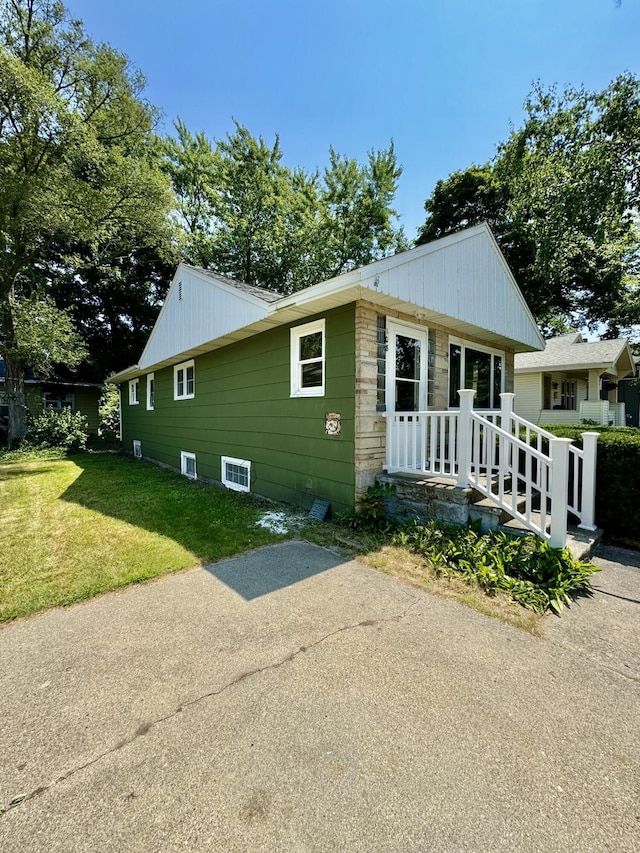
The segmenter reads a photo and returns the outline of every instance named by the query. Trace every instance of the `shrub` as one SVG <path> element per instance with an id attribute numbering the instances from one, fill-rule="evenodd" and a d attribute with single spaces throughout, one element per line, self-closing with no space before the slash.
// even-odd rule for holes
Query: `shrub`
<path id="1" fill-rule="evenodd" d="M 459 577 L 482 588 L 489 596 L 501 591 L 522 605 L 540 613 L 550 609 L 560 612 L 578 593 L 590 590 L 590 575 L 599 570 L 593 565 L 574 560 L 568 549 L 554 549 L 537 537 L 511 537 L 503 533 L 481 533 L 476 526 L 460 527 L 433 521 L 423 525 L 406 526 L 394 538 L 395 542 L 420 554 L 438 575 Z"/>
<path id="2" fill-rule="evenodd" d="M 599 433 L 597 457 L 596 480 L 596 521 L 609 537 L 638 540 L 640 536 L 640 429 L 630 427 L 588 427 L 551 425 L 543 427 L 556 436 L 572 438 L 578 446 L 582 446 L 582 431 L 594 431 Z"/>
<path id="3" fill-rule="evenodd" d="M 27 433 L 26 440 L 30 446 L 38 448 L 61 448 L 67 453 L 78 452 L 85 449 L 88 437 L 88 425 L 86 417 L 81 412 L 74 412 L 68 408 L 61 411 L 46 409 L 34 416 Z"/>
<path id="4" fill-rule="evenodd" d="M 389 484 L 376 484 L 368 488 L 366 493 L 358 498 L 356 502 L 356 510 L 342 515 L 339 519 L 341 523 L 356 530 L 384 533 L 394 529 L 398 526 L 393 519 L 389 518 L 387 508 L 387 500 L 392 497 L 396 490 L 396 486 Z"/>
<path id="5" fill-rule="evenodd" d="M 118 388 L 115 385 L 105 384 L 102 389 L 99 404 L 99 435 L 108 439 L 113 438 L 119 435 L 120 426 L 119 415 L 120 397 Z"/>

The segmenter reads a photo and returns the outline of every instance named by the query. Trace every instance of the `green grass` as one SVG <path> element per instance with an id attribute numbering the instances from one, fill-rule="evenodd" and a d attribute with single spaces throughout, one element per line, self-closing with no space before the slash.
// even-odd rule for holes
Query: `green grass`
<path id="1" fill-rule="evenodd" d="M 128 459 L 112 453 L 89 453 L 67 458 L 49 454 L 3 456 L 0 462 L 0 622 L 28 615 L 56 606 L 71 604 L 96 595 L 193 566 L 210 563 L 284 538 L 255 525 L 263 510 L 247 496 L 203 486 L 142 461 Z"/>

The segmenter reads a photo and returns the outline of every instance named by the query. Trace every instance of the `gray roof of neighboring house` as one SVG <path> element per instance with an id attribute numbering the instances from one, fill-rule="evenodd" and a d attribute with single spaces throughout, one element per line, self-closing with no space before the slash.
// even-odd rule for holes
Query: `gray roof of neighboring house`
<path id="1" fill-rule="evenodd" d="M 629 371 L 633 371 L 633 363 L 627 340 L 619 339 L 585 342 L 579 332 L 547 339 L 544 351 L 515 354 L 515 372 L 534 372 L 547 370 L 603 368 L 614 365 L 626 353 L 629 359 Z"/>
<path id="2" fill-rule="evenodd" d="M 250 285 L 203 268 L 184 264 L 184 266 L 231 286 L 239 290 L 257 297 L 268 303 L 274 302 L 283 298 L 282 294 L 259 287 Z"/>

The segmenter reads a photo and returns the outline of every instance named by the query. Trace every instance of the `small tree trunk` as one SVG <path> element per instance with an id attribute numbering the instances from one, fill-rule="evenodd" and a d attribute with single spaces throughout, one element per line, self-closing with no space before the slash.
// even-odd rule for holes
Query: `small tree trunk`
<path id="1" fill-rule="evenodd" d="M 5 358 L 5 391 L 9 412 L 8 435 L 8 449 L 16 448 L 24 437 L 27 427 L 27 411 L 24 376 L 24 366 L 21 361 L 8 355 Z"/>

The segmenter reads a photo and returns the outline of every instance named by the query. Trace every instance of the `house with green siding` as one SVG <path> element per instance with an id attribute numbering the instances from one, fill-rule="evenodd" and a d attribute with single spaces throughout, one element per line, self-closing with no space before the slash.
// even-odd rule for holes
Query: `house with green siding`
<path id="1" fill-rule="evenodd" d="M 347 510 L 375 479 L 388 461 L 389 414 L 399 412 L 456 411 L 461 387 L 475 389 L 475 409 L 496 410 L 500 405 L 500 393 L 513 390 L 515 353 L 543 349 L 543 342 L 533 318 L 487 225 L 479 225 L 285 296 L 248 285 L 181 263 L 139 362 L 109 379 L 121 389 L 121 441 L 124 451 L 173 468 L 189 477 L 309 508 L 316 497 L 330 501 L 333 512 Z"/>
<path id="2" fill-rule="evenodd" d="M 89 433 L 97 436 L 99 425 L 99 402 L 102 386 L 96 383 L 57 379 L 53 378 L 45 380 L 35 376 L 32 370 L 28 369 L 25 374 L 25 392 L 27 408 L 33 417 L 44 409 L 59 411 L 66 409 L 83 414 L 86 418 Z M 5 387 L 5 367 L 4 360 L 0 358 L 0 442 L 8 424 L 8 405 Z"/>

